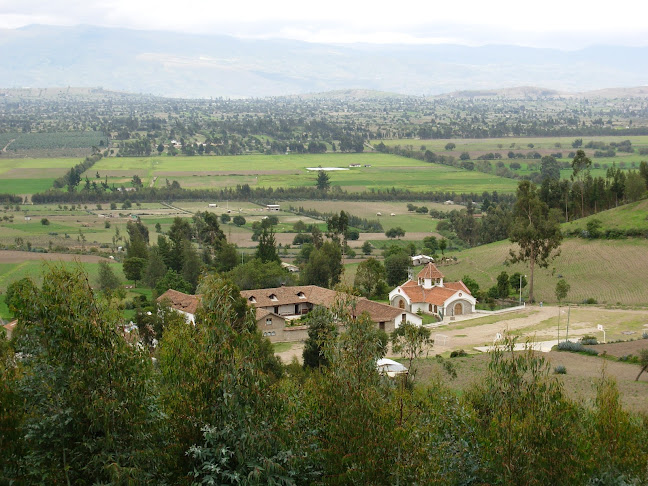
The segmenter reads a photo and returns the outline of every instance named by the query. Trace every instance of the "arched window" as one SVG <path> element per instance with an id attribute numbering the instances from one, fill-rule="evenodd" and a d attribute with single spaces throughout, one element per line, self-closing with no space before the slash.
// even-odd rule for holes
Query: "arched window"
<path id="1" fill-rule="evenodd" d="M 433 305 L 431 304 L 429 304 L 428 311 L 431 312 L 433 311 Z"/>
<path id="2" fill-rule="evenodd" d="M 404 300 L 400 299 L 402 300 L 399 300 L 399 308 L 401 309 L 405 309 L 405 304 Z"/>

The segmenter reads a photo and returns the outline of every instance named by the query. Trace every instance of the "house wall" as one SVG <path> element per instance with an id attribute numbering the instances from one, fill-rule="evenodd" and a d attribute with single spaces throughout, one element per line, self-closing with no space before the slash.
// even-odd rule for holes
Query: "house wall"
<path id="1" fill-rule="evenodd" d="M 447 304 L 444 314 L 446 316 L 451 316 L 455 315 L 454 312 L 455 305 L 458 303 L 461 303 L 463 307 L 462 315 L 470 314 L 475 312 L 475 305 L 471 302 L 465 299 L 459 299 L 453 300 Z"/>
<path id="2" fill-rule="evenodd" d="M 279 341 L 283 340 L 283 330 L 285 327 L 285 320 L 275 315 L 270 314 L 262 318 L 257 321 L 257 326 L 261 332 L 263 336 L 268 337 L 272 341 Z"/>
<path id="3" fill-rule="evenodd" d="M 400 308 L 400 304 L 401 300 L 404 304 L 404 310 L 412 312 L 411 306 L 407 303 L 407 301 L 402 295 L 396 294 L 391 297 L 390 301 L 390 305 L 394 306 L 392 307 Z"/>

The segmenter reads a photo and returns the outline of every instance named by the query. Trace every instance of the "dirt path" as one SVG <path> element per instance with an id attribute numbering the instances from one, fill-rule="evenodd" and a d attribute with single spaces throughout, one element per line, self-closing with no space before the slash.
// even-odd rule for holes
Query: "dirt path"
<path id="1" fill-rule="evenodd" d="M 15 139 L 13 139 L 9 141 L 2 150 L 2 152 L 7 152 L 7 147 L 8 149 L 9 145 L 15 141 Z"/>

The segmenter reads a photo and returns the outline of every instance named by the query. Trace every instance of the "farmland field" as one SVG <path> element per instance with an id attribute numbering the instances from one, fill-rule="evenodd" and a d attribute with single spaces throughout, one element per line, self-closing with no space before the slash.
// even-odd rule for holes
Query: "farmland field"
<path id="1" fill-rule="evenodd" d="M 602 304 L 645 305 L 648 292 L 648 248 L 648 240 L 642 239 L 612 240 L 588 240 L 569 238 L 564 240 L 561 246 L 561 255 L 552 262 L 546 270 L 536 267 L 535 278 L 535 296 L 537 301 L 556 302 L 554 292 L 556 283 L 561 275 L 572 286 L 567 298 L 568 302 L 579 302 L 592 297 Z M 494 285 L 498 274 L 503 271 L 511 274 L 517 271 L 528 275 L 528 266 L 519 264 L 505 266 L 509 249 L 514 247 L 508 240 L 474 248 L 453 254 L 458 257 L 458 263 L 440 268 L 449 280 L 456 280 L 468 275 L 475 279 L 484 290 Z"/>
<path id="2" fill-rule="evenodd" d="M 514 192 L 517 183 L 512 180 L 436 164 L 431 164 L 398 156 L 373 153 L 355 154 L 289 155 L 256 155 L 225 157 L 194 157 L 104 158 L 83 175 L 92 178 L 98 172 L 101 177 L 108 176 L 110 182 L 112 178 L 122 183 L 137 173 L 148 186 L 156 176 L 155 186 L 159 187 L 167 180 L 177 180 L 185 188 L 217 188 L 248 184 L 253 187 L 295 187 L 315 185 L 316 171 L 306 171 L 306 167 L 338 167 L 350 170 L 329 172 L 331 184 L 350 191 L 378 190 L 394 187 L 416 191 L 482 192 L 496 190 L 503 193 Z M 348 168 L 352 164 L 360 164 L 361 167 Z"/>

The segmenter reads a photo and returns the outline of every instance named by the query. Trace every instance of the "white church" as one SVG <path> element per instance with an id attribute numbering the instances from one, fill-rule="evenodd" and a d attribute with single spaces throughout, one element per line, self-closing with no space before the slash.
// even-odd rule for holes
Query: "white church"
<path id="1" fill-rule="evenodd" d="M 392 306 L 414 313 L 420 312 L 437 316 L 441 319 L 461 315 L 475 313 L 476 300 L 462 281 L 444 283 L 444 277 L 435 264 L 430 262 L 418 273 L 416 281 L 412 278 L 389 293 L 389 301 Z"/>

